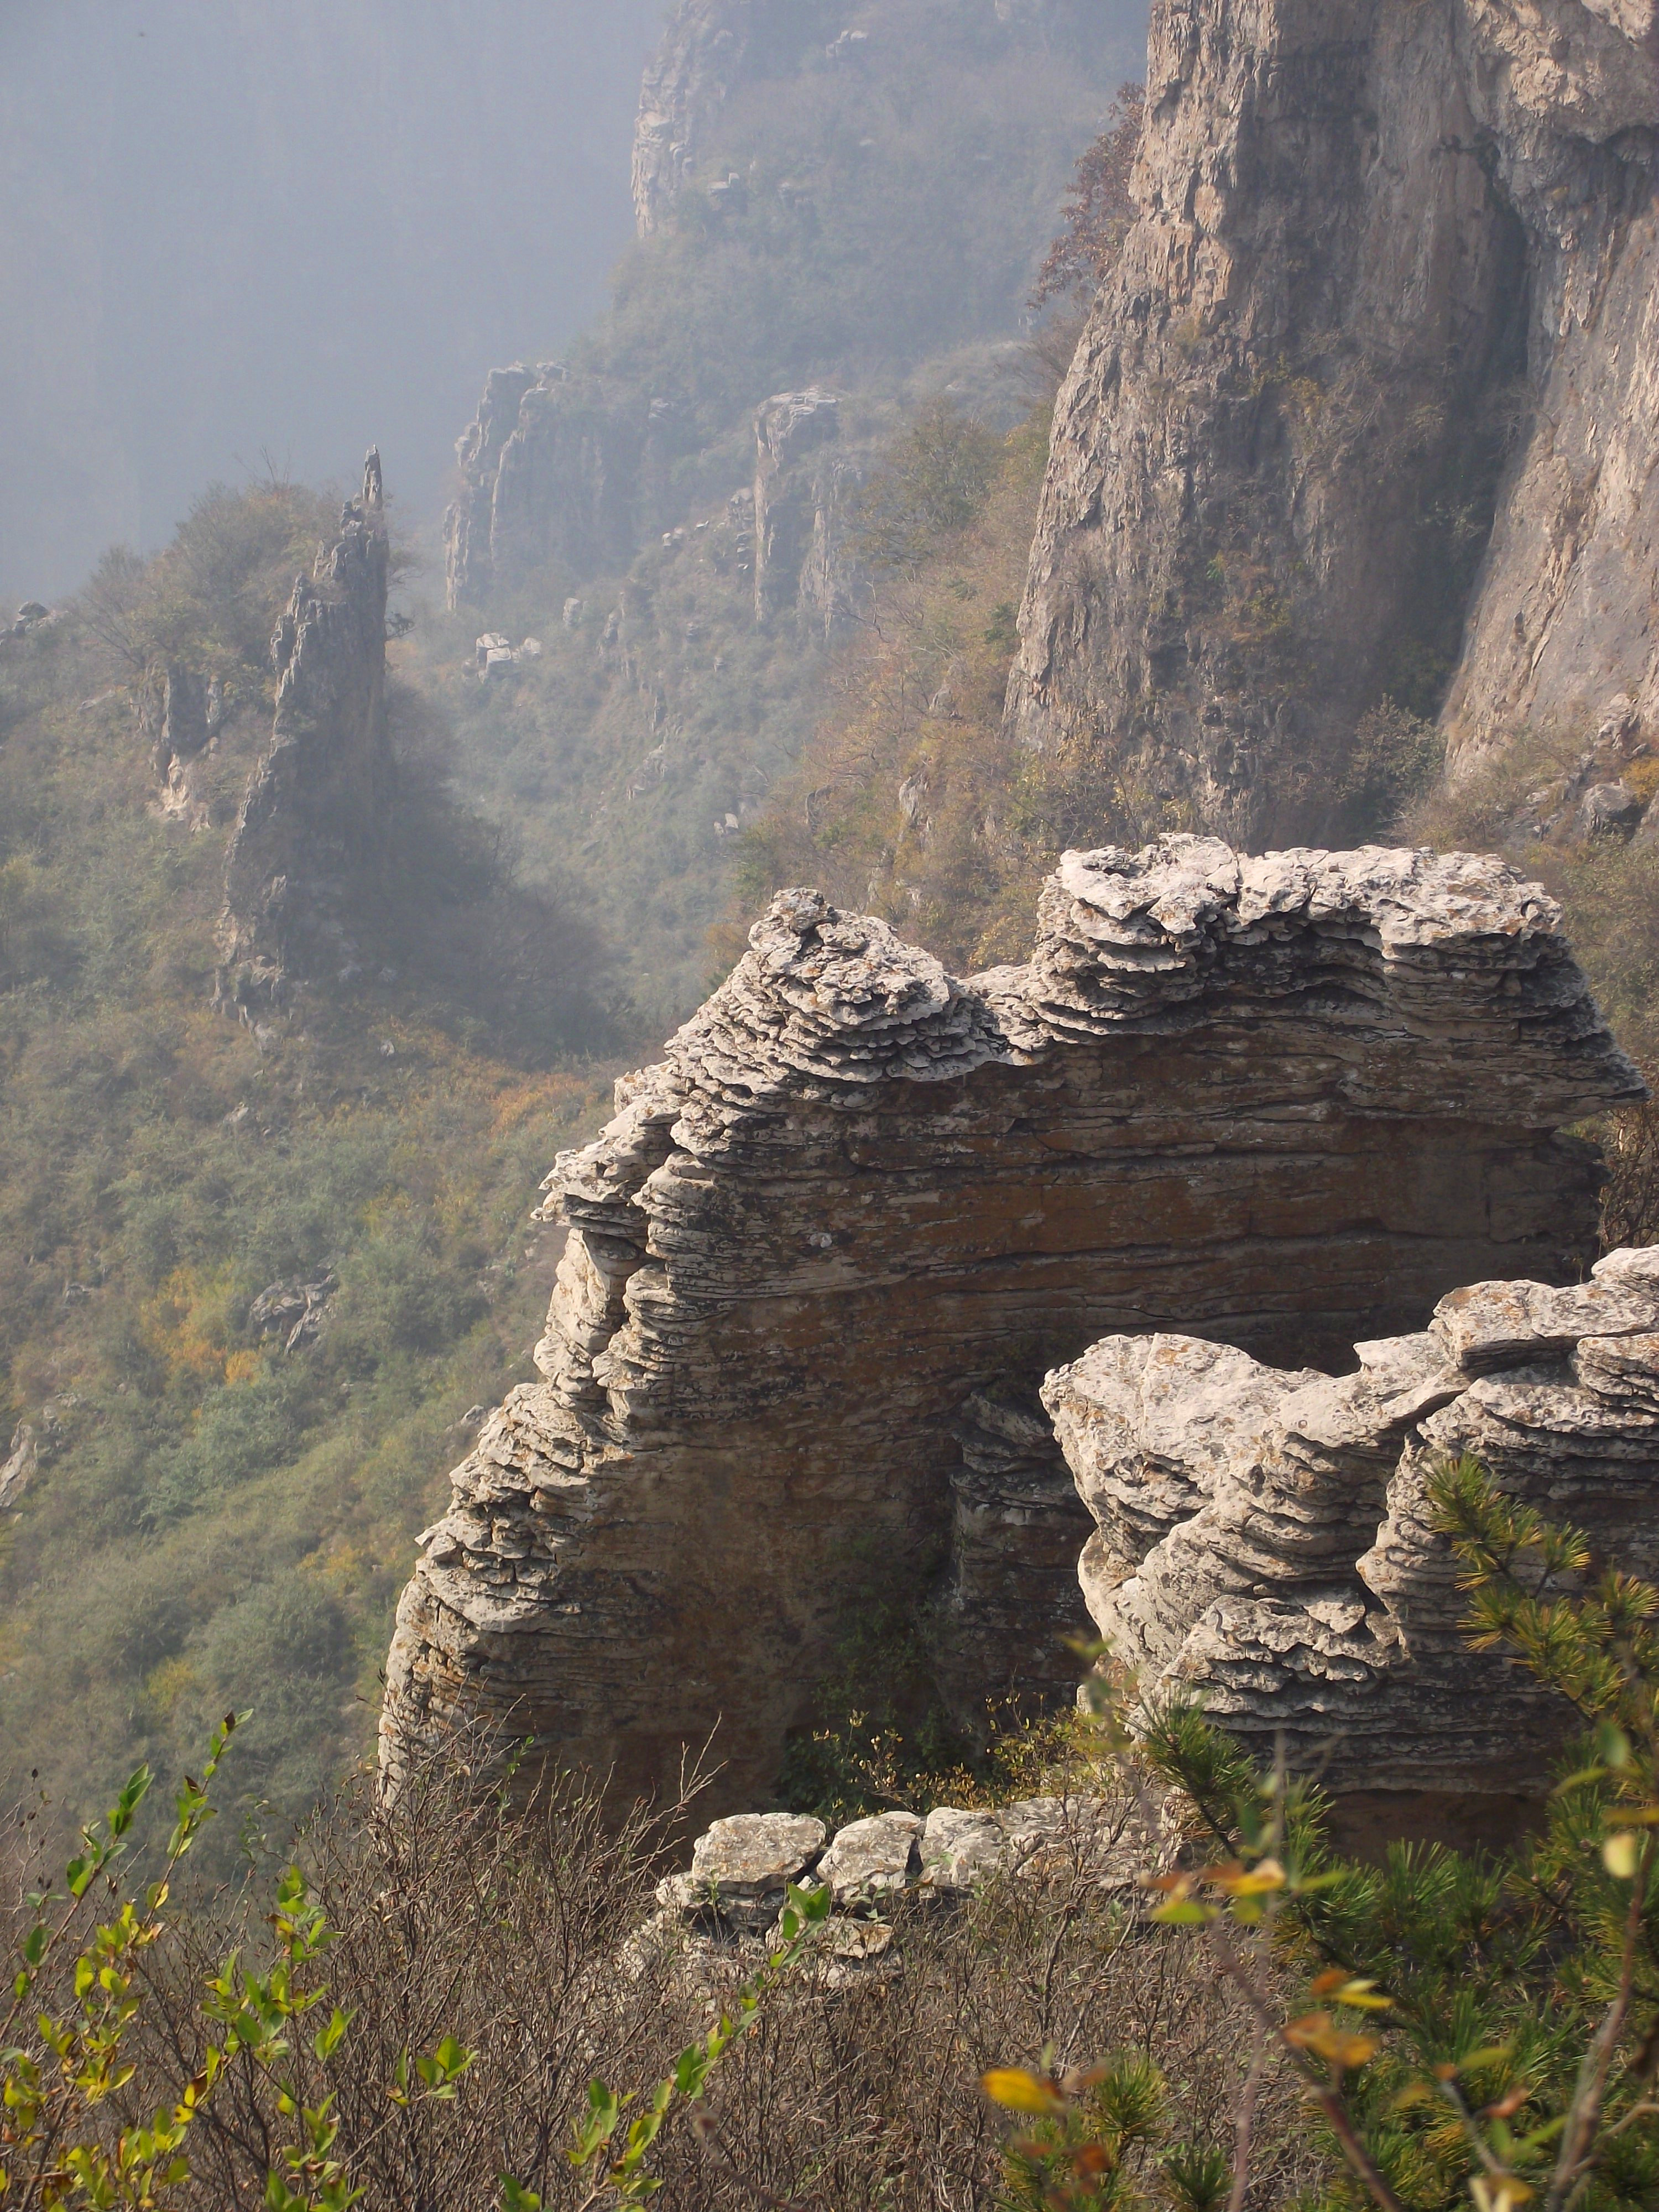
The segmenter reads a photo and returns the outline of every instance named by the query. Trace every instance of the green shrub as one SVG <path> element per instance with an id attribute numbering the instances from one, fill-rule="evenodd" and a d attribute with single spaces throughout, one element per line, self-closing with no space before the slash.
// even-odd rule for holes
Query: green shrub
<path id="1" fill-rule="evenodd" d="M 1234 2112 L 1231 2203 L 1244 2203 L 1256 2143 L 1255 2100 L 1275 2067 L 1298 2084 L 1333 2174 L 1307 2212 L 1439 2212 L 1469 2197 L 1478 2212 L 1510 2212 L 1535 2201 L 1545 2212 L 1638 2212 L 1659 2191 L 1659 1589 L 1616 1571 L 1597 1573 L 1584 1539 L 1499 1493 L 1481 1468 L 1468 1460 L 1443 1468 L 1431 1487 L 1436 1520 L 1462 1565 L 1476 1648 L 1504 1647 L 1573 1706 L 1589 1732 L 1577 1765 L 1556 1784 L 1544 1829 L 1500 1859 L 1470 1858 L 1438 1847 L 1395 1844 L 1380 1865 L 1341 1859 L 1329 1850 L 1319 1793 L 1278 1770 L 1264 1773 L 1188 1705 L 1136 1711 L 1106 1676 L 1098 1704 L 1115 1741 L 1133 1736 L 1195 1808 L 1190 1848 L 1154 1886 L 1164 1900 L 1151 1916 L 1188 1945 L 1241 1992 L 1254 2021 L 1250 2065 Z M 1042 2121 L 1008 2154 L 1013 2201 L 1055 2212 L 1099 2212 L 1122 2201 L 1121 2125 L 1096 2118 L 1090 2078 L 1045 2073 L 988 2075 L 987 2089 Z M 1200 2137 L 1188 2147 L 1213 2180 L 1213 2144 Z"/>

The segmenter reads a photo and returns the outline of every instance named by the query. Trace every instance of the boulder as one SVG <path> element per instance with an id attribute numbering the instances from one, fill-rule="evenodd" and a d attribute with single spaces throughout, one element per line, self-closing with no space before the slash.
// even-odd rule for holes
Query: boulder
<path id="1" fill-rule="evenodd" d="M 1621 781 L 1597 784 L 1586 791 L 1579 807 L 1578 825 L 1581 835 L 1586 838 L 1609 837 L 1629 839 L 1641 823 L 1646 804 L 1626 783 Z"/>
<path id="2" fill-rule="evenodd" d="M 829 1834 L 823 1822 L 812 1816 L 782 1814 L 747 1814 L 717 1820 L 695 1844 L 689 1881 L 691 1893 L 698 1900 L 709 1899 L 716 1911 L 734 1927 L 758 1930 L 772 1926 L 784 1905 L 789 1885 L 800 1883 L 817 1863 Z"/>
<path id="3" fill-rule="evenodd" d="M 913 1879 L 918 1865 L 917 1839 L 924 1826 L 920 1816 L 904 1812 L 891 1812 L 854 1821 L 838 1831 L 817 1869 L 818 1880 L 830 1883 L 837 1905 L 904 1889 Z"/>

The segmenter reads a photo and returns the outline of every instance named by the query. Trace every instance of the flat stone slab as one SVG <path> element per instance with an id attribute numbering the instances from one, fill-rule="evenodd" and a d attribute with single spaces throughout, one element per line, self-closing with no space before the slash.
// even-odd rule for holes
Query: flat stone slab
<path id="1" fill-rule="evenodd" d="M 924 1826 L 921 1817 L 907 1812 L 891 1812 L 856 1820 L 839 1830 L 817 1869 L 818 1880 L 830 1882 L 836 1902 L 902 1890 L 912 1879 L 918 1865 L 917 1844 Z"/>
<path id="2" fill-rule="evenodd" d="M 723 1915 L 738 1924 L 769 1925 L 782 1908 L 788 1885 L 798 1882 L 816 1863 L 829 1836 L 825 1823 L 813 1816 L 783 1814 L 751 1814 L 732 1816 L 716 1822 L 695 1844 L 690 1883 L 698 1899 L 711 1899 Z"/>

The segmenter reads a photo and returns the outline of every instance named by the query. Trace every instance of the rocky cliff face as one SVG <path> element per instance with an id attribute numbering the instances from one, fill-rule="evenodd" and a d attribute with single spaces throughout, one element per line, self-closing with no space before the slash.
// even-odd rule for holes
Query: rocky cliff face
<path id="1" fill-rule="evenodd" d="M 477 418 L 457 444 L 462 485 L 447 518 L 450 604 L 483 606 L 554 563 L 560 593 L 621 568 L 667 530 L 708 515 L 733 489 L 728 469 L 755 414 L 816 385 L 866 393 L 865 434 L 878 445 L 892 432 L 903 379 L 931 360 L 938 374 L 908 401 L 962 377 L 969 355 L 1012 340 L 1064 178 L 1140 33 L 1146 0 L 891 0 L 882 9 L 837 0 L 682 0 L 644 76 L 633 155 L 640 250 L 624 264 L 615 309 L 583 347 L 580 369 L 520 364 L 491 372 Z M 932 105 L 917 112 L 918 82 Z"/>
<path id="2" fill-rule="evenodd" d="M 854 588 L 854 558 L 850 542 L 850 501 L 863 475 L 858 459 L 841 449 L 839 401 L 830 392 L 816 387 L 774 396 L 756 414 L 757 469 L 754 487 L 754 554 L 756 617 L 763 624 L 791 610 L 828 639 L 846 621 Z"/>
<path id="3" fill-rule="evenodd" d="M 458 446 L 464 491 L 446 513 L 447 586 L 451 607 L 485 605 L 497 588 L 513 588 L 552 562 L 570 576 L 616 574 L 665 516 L 668 468 L 677 434 L 670 402 L 643 399 L 618 380 L 569 374 L 555 366 L 492 371 L 478 416 Z M 767 625 L 787 610 L 827 637 L 845 619 L 854 586 L 848 503 L 870 459 L 869 447 L 851 451 L 842 442 L 838 398 L 817 386 L 773 395 L 753 414 L 754 478 L 730 497 L 744 505 L 756 621 Z"/>
<path id="4" fill-rule="evenodd" d="M 633 147 L 632 185 L 638 235 L 648 238 L 660 227 L 694 167 L 703 137 L 736 87 L 750 79 L 793 72 L 807 50 L 837 34 L 843 9 L 833 0 L 683 0 L 667 26 L 661 46 L 644 75 Z"/>
<path id="5" fill-rule="evenodd" d="M 1042 1395 L 1097 1528 L 1084 1553 L 1080 1575 L 1092 1617 L 1118 1656 L 1139 1669 L 1143 1693 L 1200 1692 L 1212 1716 L 1267 1755 L 1281 1736 L 1291 1759 L 1395 1832 L 1471 1825 L 1497 1835 L 1519 1801 L 1538 1801 L 1574 1724 L 1569 1711 L 1501 1654 L 1473 1652 L 1461 1630 L 1468 1603 L 1449 1544 L 1432 1529 L 1425 1484 L 1443 1460 L 1476 1456 L 1504 1492 L 1585 1530 L 1599 1559 L 1651 1580 L 1659 1568 L 1659 1528 L 1653 1513 L 1659 1419 L 1659 1249 L 1613 1253 L 1583 1285 L 1560 1290 L 1527 1281 L 1476 1284 L 1442 1299 L 1426 1333 L 1358 1345 L 1358 1370 L 1340 1378 L 1265 1368 L 1241 1352 L 1183 1335 L 1113 1336 L 1050 1377 Z"/>
<path id="6" fill-rule="evenodd" d="M 1211 826 L 1249 845 L 1332 822 L 1357 722 L 1386 696 L 1443 719 L 1454 759 L 1504 743 L 1528 720 L 1595 715 L 1613 694 L 1654 702 L 1659 506 L 1655 165 L 1659 155 L 1659 18 L 1649 0 L 1157 0 L 1152 27 L 1137 223 L 1091 317 L 1061 396 L 1009 696 L 1009 730 L 1027 745 L 1103 753 L 1115 765 L 1126 816 Z"/>
<path id="7" fill-rule="evenodd" d="M 562 1761 L 611 1771 L 621 1791 L 653 1789 L 714 1725 L 728 1803 L 769 1787 L 788 1729 L 804 1721 L 868 1551 L 913 1563 L 955 1549 L 939 1609 L 963 1701 L 1064 1668 L 1041 1644 L 1056 1610 L 1055 1559 L 1076 1537 L 1054 1468 L 1021 1420 L 1019 1395 L 1104 1333 L 1181 1328 L 1300 1359 L 1419 1321 L 1449 1286 L 1520 1264 L 1546 1279 L 1571 1276 L 1594 1249 L 1595 1164 L 1561 1126 L 1641 1089 L 1598 1017 L 1545 896 L 1498 863 L 1389 850 L 1241 858 L 1217 842 L 1175 838 L 1146 851 L 1068 854 L 1043 891 L 1032 960 L 960 981 L 877 920 L 841 914 L 812 891 L 783 893 L 752 932 L 746 957 L 653 1066 L 618 1085 L 617 1117 L 594 1145 L 557 1163 L 547 1207 L 571 1225 L 535 1385 L 517 1389 L 485 1425 L 400 1605 L 382 1725 L 387 1772 L 456 1717 L 495 1717 Z"/>
<path id="8" fill-rule="evenodd" d="M 632 185 L 638 235 L 648 238 L 664 225 L 694 174 L 712 130 L 733 93 L 746 84 L 793 76 L 804 68 L 856 64 L 890 27 L 881 9 L 847 0 L 680 0 L 667 25 L 660 47 L 644 73 L 633 147 Z M 951 0 L 937 11 L 941 54 L 1035 48 L 1086 64 L 1112 19 L 1097 0 Z"/>
<path id="9" fill-rule="evenodd" d="M 343 510 L 338 538 L 319 553 L 311 577 L 300 577 L 270 643 L 278 685 L 271 745 L 251 776 L 227 855 L 224 906 L 218 929 L 218 999 L 245 1011 L 280 999 L 290 978 L 317 973 L 349 955 L 341 911 L 351 885 L 379 854 L 393 771 L 384 694 L 388 556 L 378 452 L 366 459 L 362 494 Z"/>
<path id="10" fill-rule="evenodd" d="M 519 365 L 489 373 L 477 417 L 456 446 L 463 489 L 445 516 L 447 592 L 452 607 L 486 604 L 495 586 L 510 587 L 551 561 L 580 576 L 625 567 L 652 517 L 641 507 L 653 444 L 660 445 L 660 407 L 611 378 L 571 374 L 556 364 L 535 370 Z"/>

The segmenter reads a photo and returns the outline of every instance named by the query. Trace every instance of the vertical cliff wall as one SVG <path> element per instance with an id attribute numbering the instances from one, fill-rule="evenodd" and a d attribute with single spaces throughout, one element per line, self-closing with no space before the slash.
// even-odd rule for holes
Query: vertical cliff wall
<path id="1" fill-rule="evenodd" d="M 252 771 L 227 854 L 224 905 L 218 928 L 218 998 L 243 1009 L 281 998 L 289 978 L 314 973 L 345 956 L 343 911 L 349 890 L 380 854 L 392 772 L 384 692 L 388 556 L 379 453 L 366 459 L 362 493 L 342 511 L 339 538 L 319 553 L 310 577 L 300 577 L 270 643 L 277 684 L 271 746 Z"/>
<path id="2" fill-rule="evenodd" d="M 1176 838 L 1142 853 L 1070 854 L 1043 891 L 1032 961 L 961 981 L 876 919 L 842 914 L 810 890 L 782 893 L 751 933 L 747 956 L 654 1066 L 618 1085 L 617 1119 L 592 1146 L 558 1161 L 547 1207 L 571 1225 L 535 1385 L 518 1389 L 484 1426 L 400 1605 L 382 1724 L 387 1773 L 456 1718 L 495 1718 L 556 1759 L 611 1771 L 623 1792 L 657 1787 L 716 1723 L 727 1802 L 756 1802 L 811 1704 L 869 1552 L 910 1567 L 955 1553 L 939 1600 L 947 1674 L 960 1704 L 1057 1673 L 1055 1561 L 1076 1543 L 1077 1514 L 1021 1399 L 1103 1333 L 1183 1328 L 1282 1358 L 1338 1355 L 1352 1340 L 1417 1325 L 1451 1285 L 1496 1272 L 1570 1277 L 1594 1252 L 1595 1164 L 1561 1126 L 1642 1088 L 1598 1017 L 1545 896 L 1495 862 L 1386 850 L 1240 857 L 1217 842 Z"/>
<path id="3" fill-rule="evenodd" d="M 861 432 L 880 443 L 891 434 L 905 379 L 931 360 L 938 372 L 921 390 L 976 376 L 996 385 L 986 348 L 1013 342 L 1066 175 L 1144 35 L 1145 0 L 681 0 L 643 80 L 633 157 L 639 245 L 622 263 L 612 309 L 565 365 L 520 364 L 491 372 L 476 420 L 457 443 L 460 482 L 446 521 L 450 604 L 484 606 L 553 567 L 558 599 L 622 568 L 672 526 L 706 518 L 731 495 L 753 413 L 775 394 L 817 386 L 865 394 Z"/>
<path id="4" fill-rule="evenodd" d="M 1011 735 L 1046 751 L 1080 747 L 1114 763 L 1127 817 L 1208 825 L 1250 845 L 1333 823 L 1356 723 L 1385 696 L 1444 720 L 1454 757 L 1504 743 L 1527 718 L 1593 710 L 1613 692 L 1653 699 L 1659 409 L 1655 408 L 1655 161 L 1659 144 L 1659 44 L 1649 0 L 1157 0 L 1152 27 L 1136 224 L 1092 314 L 1060 398 L 1007 704 Z"/>

